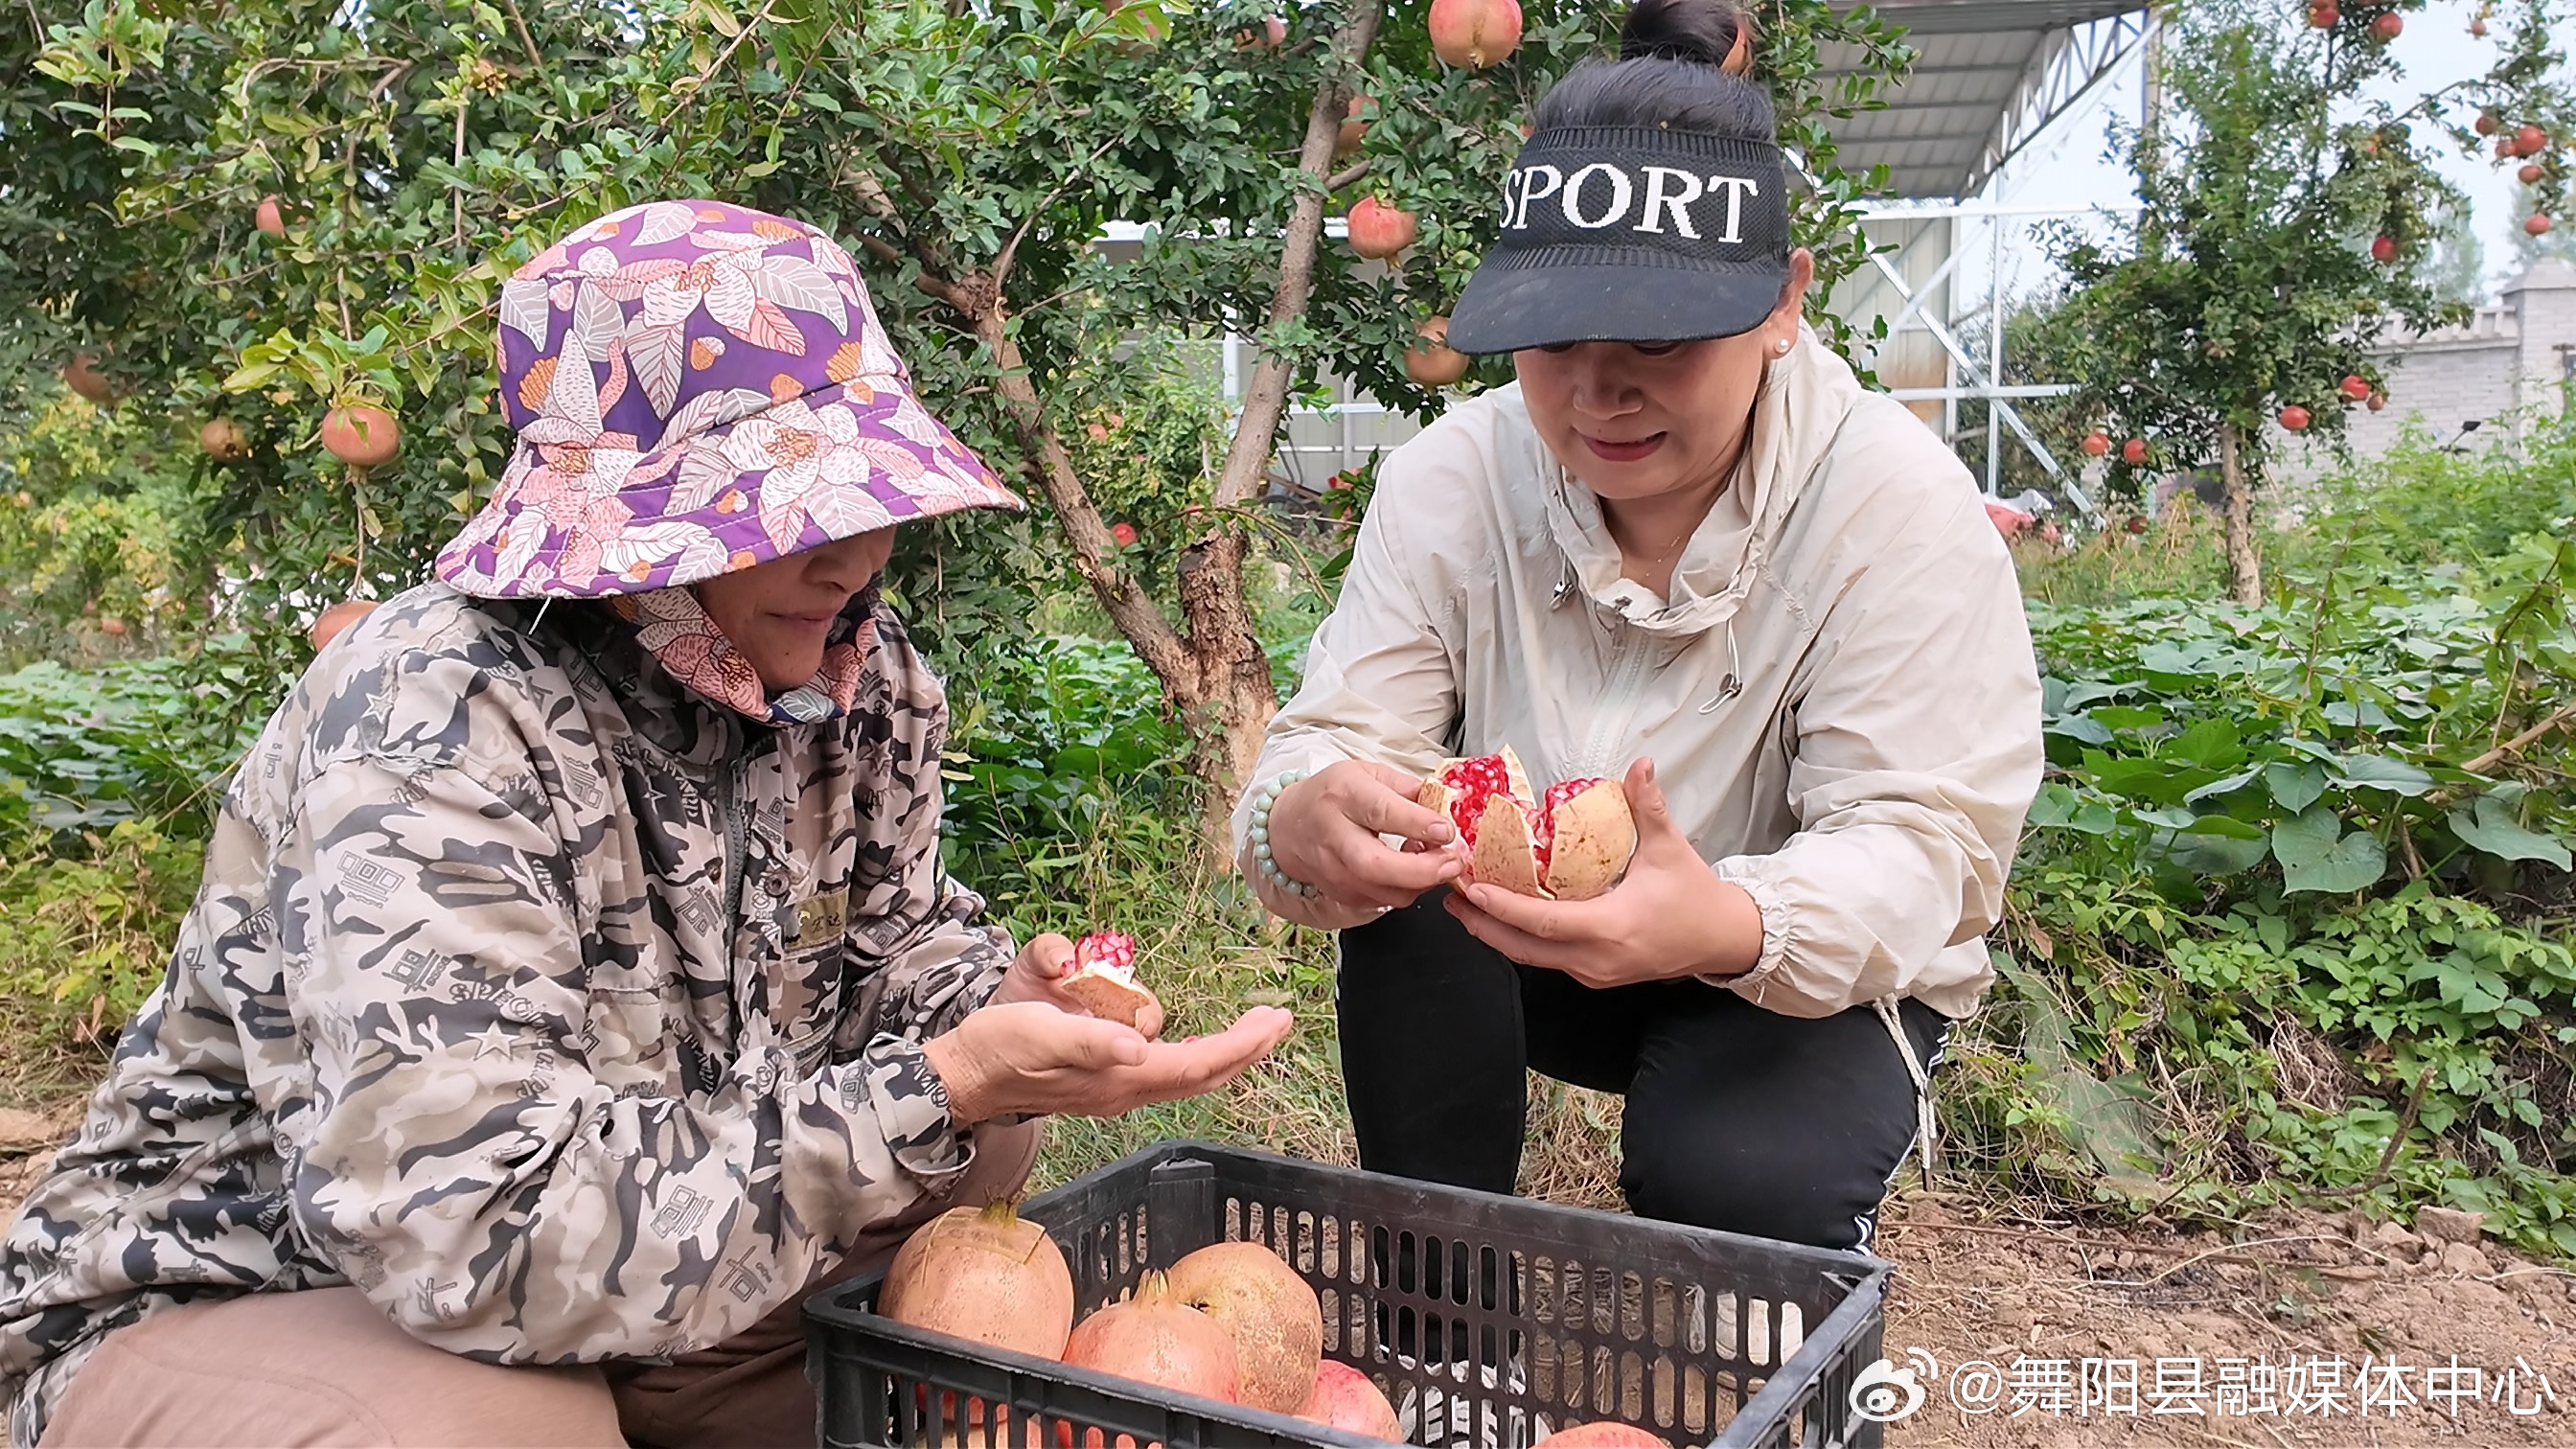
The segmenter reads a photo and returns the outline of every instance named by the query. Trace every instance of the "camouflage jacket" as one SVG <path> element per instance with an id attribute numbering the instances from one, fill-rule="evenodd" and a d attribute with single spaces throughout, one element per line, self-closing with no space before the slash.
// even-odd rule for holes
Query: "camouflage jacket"
<path id="1" fill-rule="evenodd" d="M 993 994 L 1015 948 L 938 865 L 944 691 L 871 595 L 877 635 L 850 711 L 812 724 L 760 725 L 684 689 L 603 606 L 476 601 L 431 584 L 386 603 L 326 650 L 269 723 L 232 782 L 165 980 L 127 1030 L 81 1128 L 28 1199 L 0 1251 L 0 1393 L 15 1444 L 35 1444 L 52 1401 L 103 1333 L 209 1295 L 354 1284 L 416 1338 L 478 1360 L 537 1364 L 672 1356 L 743 1331 L 837 1259 L 860 1227 L 945 1189 L 972 1154 L 919 1047 Z"/>

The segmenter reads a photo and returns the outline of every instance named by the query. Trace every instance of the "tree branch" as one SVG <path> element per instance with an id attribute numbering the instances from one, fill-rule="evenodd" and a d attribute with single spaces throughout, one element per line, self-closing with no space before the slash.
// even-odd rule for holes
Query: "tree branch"
<path id="1" fill-rule="evenodd" d="M 1000 291 L 986 274 L 978 274 L 952 286 L 943 299 L 965 312 L 978 339 L 992 352 L 997 373 L 996 390 L 1033 475 L 1052 506 L 1073 551 L 1073 563 L 1142 660 L 1156 673 L 1176 700 L 1197 699 L 1203 686 L 1190 650 L 1150 596 L 1115 562 L 1117 544 L 1088 495 L 1060 438 L 1048 423 L 1014 336 Z"/>
<path id="2" fill-rule="evenodd" d="M 1286 228 L 1278 278 L 1266 324 L 1275 330 L 1304 316 L 1309 303 L 1320 246 L 1325 202 L 1330 190 L 1333 151 L 1351 93 L 1348 79 L 1366 56 L 1383 13 L 1383 0 L 1359 0 L 1350 18 L 1333 38 L 1332 49 L 1338 60 L 1317 88 L 1300 157 L 1300 186 Z M 1272 454 L 1294 370 L 1294 359 L 1275 354 L 1262 356 L 1252 369 L 1237 423 L 1212 500 L 1218 510 L 1233 508 L 1257 496 Z"/>
<path id="3" fill-rule="evenodd" d="M 2576 718 L 2576 703 L 2571 703 L 2560 708 L 2537 724 L 2488 751 L 2475 757 L 2460 767 L 2468 773 L 2479 774 L 2536 741 L 2554 729 Z"/>
<path id="4" fill-rule="evenodd" d="M 1034 224 L 1085 169 L 1118 144 L 1121 137 L 1114 135 L 1073 166 L 1049 193 L 1030 209 L 1027 216 L 1001 249 L 992 268 L 992 278 L 997 289 L 1006 284 L 1014 262 L 1016 251 Z"/>
<path id="5" fill-rule="evenodd" d="M 1367 176 L 1373 170 L 1373 158 L 1366 158 L 1327 179 L 1323 186 L 1328 194 L 1340 191 Z"/>

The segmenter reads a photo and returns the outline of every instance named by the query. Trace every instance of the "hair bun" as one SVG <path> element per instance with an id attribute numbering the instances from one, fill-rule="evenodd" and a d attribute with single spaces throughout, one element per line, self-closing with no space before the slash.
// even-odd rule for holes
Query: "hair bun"
<path id="1" fill-rule="evenodd" d="M 1750 18 L 1730 0 L 1634 0 L 1623 25 L 1619 59 L 1661 58 L 1731 69 L 1727 63 L 1742 38 L 1749 38 Z"/>

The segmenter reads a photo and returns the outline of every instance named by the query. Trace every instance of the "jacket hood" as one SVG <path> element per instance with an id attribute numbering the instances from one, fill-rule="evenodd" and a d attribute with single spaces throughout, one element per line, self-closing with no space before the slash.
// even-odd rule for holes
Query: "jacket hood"
<path id="1" fill-rule="evenodd" d="M 1846 362 L 1802 323 L 1797 347 L 1767 365 L 1766 384 L 1755 409 L 1750 440 L 1734 486 L 1746 491 L 1731 504 L 1723 496 L 1692 536 L 1676 565 L 1671 597 L 1659 603 L 1650 593 L 1622 583 L 1621 555 L 1606 526 L 1597 496 L 1563 468 L 1533 430 L 1526 431 L 1541 477 L 1557 480 L 1546 501 L 1551 532 L 1567 563 L 1567 579 L 1587 592 L 1597 608 L 1649 633 L 1678 637 L 1702 635 L 1731 621 L 1752 587 L 1786 519 L 1864 392 Z M 1506 404 L 1527 416 L 1515 383 Z"/>

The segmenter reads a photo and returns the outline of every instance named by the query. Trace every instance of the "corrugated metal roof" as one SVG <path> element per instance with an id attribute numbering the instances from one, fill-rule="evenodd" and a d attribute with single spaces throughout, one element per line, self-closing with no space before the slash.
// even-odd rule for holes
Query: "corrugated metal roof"
<path id="1" fill-rule="evenodd" d="M 1908 40 L 1921 51 L 1910 78 L 1889 97 L 1889 106 L 1833 123 L 1841 166 L 1855 174 L 1880 163 L 1891 168 L 1887 195 L 1908 199 L 1964 196 L 1984 180 L 1981 166 L 2011 111 L 2066 43 L 2073 27 L 2141 10 L 2138 0 L 1884 0 L 1877 8 L 1883 17 L 1906 28 Z M 1857 68 L 1858 54 L 1851 46 L 1827 46 L 1820 57 L 1827 73 L 1849 73 Z"/>

